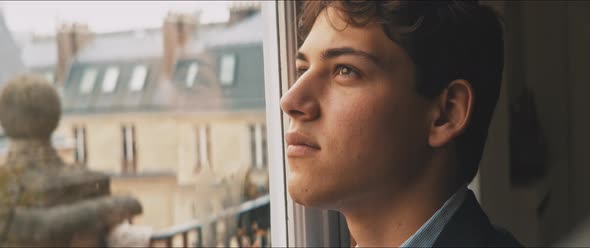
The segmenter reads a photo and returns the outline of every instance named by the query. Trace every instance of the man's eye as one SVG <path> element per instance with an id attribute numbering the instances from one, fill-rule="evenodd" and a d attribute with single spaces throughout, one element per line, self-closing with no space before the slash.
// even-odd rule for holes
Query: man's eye
<path id="1" fill-rule="evenodd" d="M 342 65 L 338 65 L 336 71 L 336 72 L 338 76 L 353 77 L 358 76 L 358 74 L 355 69 L 351 68 L 350 66 Z"/>
<path id="2" fill-rule="evenodd" d="M 297 78 L 301 77 L 308 69 L 309 68 L 305 68 L 303 67 L 301 68 L 297 68 Z"/>

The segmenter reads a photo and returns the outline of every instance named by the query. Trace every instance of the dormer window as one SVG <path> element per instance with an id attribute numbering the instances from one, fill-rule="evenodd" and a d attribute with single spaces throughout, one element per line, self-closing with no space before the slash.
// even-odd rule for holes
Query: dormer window
<path id="1" fill-rule="evenodd" d="M 236 56 L 235 54 L 226 54 L 221 57 L 220 70 L 220 84 L 226 86 L 233 85 L 234 83 L 235 78 Z"/>
<path id="2" fill-rule="evenodd" d="M 79 91 L 80 89 L 80 93 L 84 94 L 88 94 L 89 93 L 93 90 L 96 79 L 98 72 L 96 69 L 92 68 L 87 68 L 84 72 L 81 81 Z"/>
<path id="3" fill-rule="evenodd" d="M 114 91 L 116 87 L 120 71 L 119 72 L 119 68 L 113 66 L 108 68 L 105 73 L 102 86 L 102 91 L 106 93 L 110 93 Z"/>
<path id="4" fill-rule="evenodd" d="M 143 89 L 147 77 L 147 73 L 148 71 L 146 66 L 144 65 L 137 65 L 139 66 L 135 66 L 130 82 L 129 89 L 132 91 L 139 91 Z"/>
<path id="5" fill-rule="evenodd" d="M 199 67 L 197 63 L 194 62 L 190 64 L 188 68 L 185 80 L 186 86 L 190 88 L 191 87 L 194 85 L 196 77 L 198 73 Z"/>

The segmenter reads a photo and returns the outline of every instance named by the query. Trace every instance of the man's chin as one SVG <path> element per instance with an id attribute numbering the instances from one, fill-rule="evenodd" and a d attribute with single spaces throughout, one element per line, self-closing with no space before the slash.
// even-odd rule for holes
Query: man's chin
<path id="1" fill-rule="evenodd" d="M 306 187 L 302 187 L 290 186 L 288 189 L 289 194 L 293 200 L 297 203 L 306 207 L 314 208 L 333 209 L 335 208 L 334 204 L 336 201 L 335 196 L 336 196 L 335 192 L 319 191 Z"/>

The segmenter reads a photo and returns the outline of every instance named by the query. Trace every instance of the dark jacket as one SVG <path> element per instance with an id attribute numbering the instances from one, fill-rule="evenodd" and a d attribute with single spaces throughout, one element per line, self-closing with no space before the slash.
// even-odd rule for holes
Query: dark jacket
<path id="1" fill-rule="evenodd" d="M 471 190 L 468 190 L 463 203 L 456 211 L 442 231 L 434 243 L 434 247 L 523 247 L 510 233 L 505 230 L 494 226 L 490 223 L 489 219 L 480 206 Z"/>

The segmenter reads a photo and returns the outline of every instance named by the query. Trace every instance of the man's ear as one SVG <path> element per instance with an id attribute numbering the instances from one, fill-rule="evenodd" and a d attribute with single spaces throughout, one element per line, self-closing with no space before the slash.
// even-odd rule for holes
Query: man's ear
<path id="1" fill-rule="evenodd" d="M 474 101 L 474 93 L 472 88 L 468 81 L 462 79 L 458 79 L 451 82 L 447 88 L 439 95 L 434 103 L 433 116 L 428 140 L 431 147 L 440 147 L 450 142 L 454 138 L 462 133 L 468 125 L 471 117 Z"/>

